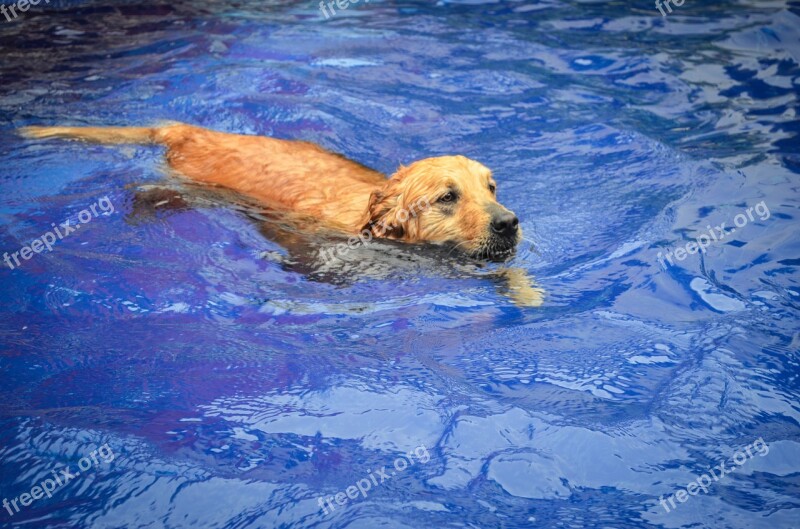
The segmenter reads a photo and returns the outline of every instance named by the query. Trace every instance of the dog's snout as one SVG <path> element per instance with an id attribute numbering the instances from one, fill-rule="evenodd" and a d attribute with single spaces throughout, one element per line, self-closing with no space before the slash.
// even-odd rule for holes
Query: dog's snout
<path id="1" fill-rule="evenodd" d="M 516 215 L 508 211 L 504 211 L 493 215 L 491 223 L 492 231 L 500 235 L 507 236 L 512 236 L 517 232 L 519 221 Z"/>

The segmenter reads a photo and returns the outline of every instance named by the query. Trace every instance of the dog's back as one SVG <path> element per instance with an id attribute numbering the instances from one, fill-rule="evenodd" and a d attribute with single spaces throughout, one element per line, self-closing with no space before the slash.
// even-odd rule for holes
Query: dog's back
<path id="1" fill-rule="evenodd" d="M 253 197 L 273 206 L 282 206 L 297 212 L 312 215 L 351 227 L 357 224 L 363 215 L 370 193 L 385 183 L 385 175 L 326 150 L 312 143 L 218 132 L 185 124 L 170 124 L 156 127 L 28 127 L 20 130 L 23 135 L 33 138 L 68 138 L 106 144 L 160 144 L 167 147 L 167 159 L 171 168 L 182 175 L 196 181 L 223 186 Z"/>

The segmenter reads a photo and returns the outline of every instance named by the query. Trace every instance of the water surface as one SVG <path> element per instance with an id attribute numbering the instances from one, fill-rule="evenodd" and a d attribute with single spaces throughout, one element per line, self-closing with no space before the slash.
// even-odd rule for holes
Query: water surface
<path id="1" fill-rule="evenodd" d="M 13 270 L 1 264 L 0 496 L 12 500 L 107 443 L 115 458 L 100 459 L 73 481 L 2 521 L 28 527 L 361 527 L 790 528 L 800 526 L 800 470 L 798 225 L 800 17 L 796 3 L 688 1 L 663 18 L 651 2 L 373 1 L 348 8 L 326 22 L 314 2 L 53 2 L 32 7 L 13 23 L 0 19 L 0 252 L 13 252 L 106 196 L 115 207 Z M 532 276 L 546 293 L 541 308 L 520 307 L 511 300 L 492 268 L 464 268 L 450 257 L 386 244 L 369 247 L 339 269 L 316 275 L 300 257 L 266 236 L 253 208 L 236 197 L 193 187 L 165 174 L 159 148 L 23 141 L 13 130 L 29 124 L 136 125 L 174 119 L 216 129 L 314 141 L 387 173 L 420 157 L 461 153 L 493 168 L 501 200 L 519 215 L 527 239 L 507 267 Z M 769 447 L 669 512 L 660 503 L 758 439 Z M 668 266 L 658 260 L 725 222 L 725 238 Z M 319 505 L 383 468 L 396 473 L 327 513 Z M 734 219 L 760 203 L 769 211 L 736 228 Z M 143 195 L 171 192 L 169 206 L 155 207 Z M 401 455 L 412 463 L 401 471 L 395 465 Z"/>

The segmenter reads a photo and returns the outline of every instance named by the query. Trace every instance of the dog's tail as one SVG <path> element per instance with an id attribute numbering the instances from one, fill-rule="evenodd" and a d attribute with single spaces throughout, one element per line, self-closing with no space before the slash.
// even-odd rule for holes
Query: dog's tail
<path id="1" fill-rule="evenodd" d="M 164 143 L 165 138 L 163 133 L 166 127 L 58 127 L 30 126 L 19 129 L 19 133 L 24 137 L 41 139 L 52 138 L 59 138 L 74 139 L 105 144 L 149 144 Z"/>

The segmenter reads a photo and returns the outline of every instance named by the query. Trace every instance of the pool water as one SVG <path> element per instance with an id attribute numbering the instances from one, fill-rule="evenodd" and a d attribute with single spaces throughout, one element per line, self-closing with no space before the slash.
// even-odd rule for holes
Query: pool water
<path id="1" fill-rule="evenodd" d="M 787 1 L 687 2 L 662 17 L 652 2 L 508 1 L 362 1 L 325 20 L 316 2 L 180 2 L 41 2 L 10 22 L 0 18 L 0 252 L 14 253 L 67 221 L 80 227 L 12 268 L 1 262 L 0 497 L 18 503 L 0 509 L 4 527 L 395 528 L 481 527 L 664 528 L 792 528 L 800 526 L 800 305 L 798 224 L 800 48 L 800 8 Z M 194 187 L 165 172 L 160 148 L 22 140 L 14 129 L 31 124 L 136 125 L 178 120 L 221 130 L 314 141 L 386 173 L 421 157 L 461 153 L 493 169 L 500 200 L 519 215 L 526 239 L 510 263 L 481 266 L 429 249 L 375 243 L 331 269 L 319 270 L 303 250 L 324 244 L 290 232 L 291 244 L 275 242 L 281 219 L 225 192 Z M 544 293 L 541 307 L 517 302 L 503 276 L 524 277 Z"/>

